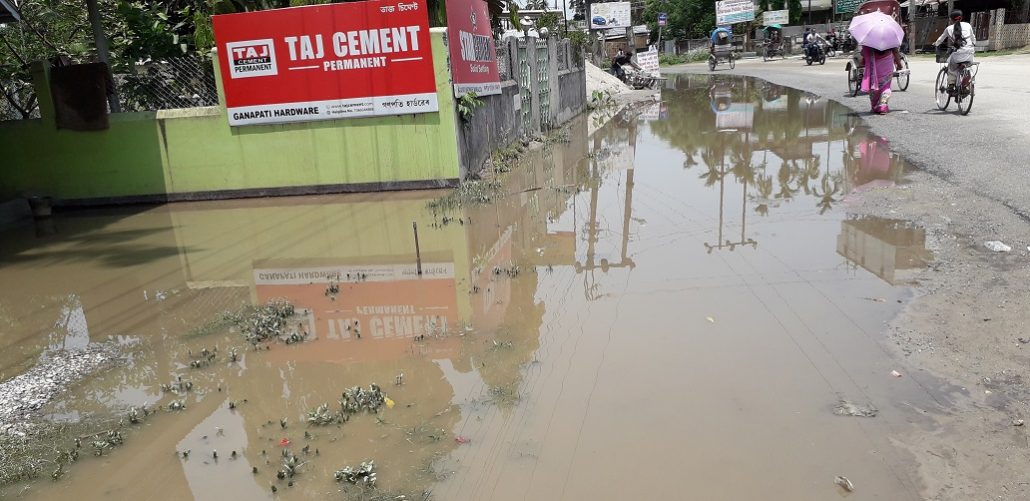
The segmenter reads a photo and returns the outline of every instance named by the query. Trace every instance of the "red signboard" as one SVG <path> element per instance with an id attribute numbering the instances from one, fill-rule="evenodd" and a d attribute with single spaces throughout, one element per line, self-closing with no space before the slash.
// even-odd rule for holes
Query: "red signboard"
<path id="1" fill-rule="evenodd" d="M 385 0 L 311 6 L 214 16 L 213 22 L 230 125 L 281 123 L 343 118 L 435 112 L 438 108 L 426 0 Z"/>
<path id="2" fill-rule="evenodd" d="M 459 96 L 472 91 L 479 96 L 501 94 L 501 88 L 487 4 L 484 0 L 447 0 L 447 9 L 450 58 L 452 68 L 455 94 Z"/>

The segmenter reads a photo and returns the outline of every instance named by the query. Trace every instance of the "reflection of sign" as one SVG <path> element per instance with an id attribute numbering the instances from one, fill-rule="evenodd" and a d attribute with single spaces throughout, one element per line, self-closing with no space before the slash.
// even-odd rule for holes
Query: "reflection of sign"
<path id="1" fill-rule="evenodd" d="M 666 119 L 668 115 L 668 108 L 666 104 L 661 102 L 656 102 L 644 109 L 640 116 L 641 119 L 647 121 L 657 121 Z"/>
<path id="2" fill-rule="evenodd" d="M 775 11 L 765 11 L 762 16 L 763 26 L 769 26 L 774 24 L 787 25 L 789 22 L 789 10 L 779 10 Z"/>
<path id="3" fill-rule="evenodd" d="M 591 4 L 591 17 L 590 24 L 592 29 L 625 28 L 631 26 L 630 7 L 630 2 L 608 2 L 604 3 L 595 3 Z"/>
<path id="4" fill-rule="evenodd" d="M 254 278 L 258 301 L 262 303 L 273 298 L 287 298 L 299 309 L 310 310 L 314 317 L 312 334 L 317 338 L 332 340 L 356 339 L 359 335 L 371 339 L 407 338 L 445 332 L 457 323 L 457 303 L 453 263 L 425 263 L 423 267 L 423 276 L 419 279 L 414 265 L 347 266 L 300 268 L 272 268 L 254 270 Z"/>
<path id="5" fill-rule="evenodd" d="M 658 26 L 662 26 L 663 27 L 667 25 L 667 13 L 658 13 Z"/>
<path id="6" fill-rule="evenodd" d="M 750 21 L 754 21 L 754 5 L 752 0 L 725 0 L 723 1 L 716 1 L 716 24 L 721 25 L 726 25 Z"/>
<path id="7" fill-rule="evenodd" d="M 438 110 L 436 87 L 425 0 L 403 0 L 396 3 L 382 1 L 354 2 L 213 16 L 213 21 L 229 124 L 235 126 L 433 112 Z"/>
<path id="8" fill-rule="evenodd" d="M 835 13 L 840 14 L 851 14 L 855 13 L 858 8 L 865 0 L 837 0 Z"/>
<path id="9" fill-rule="evenodd" d="M 448 33 L 452 34 L 449 43 L 455 95 L 459 96 L 469 92 L 475 92 L 478 96 L 501 94 L 501 88 L 487 2 L 480 0 L 451 0 L 447 2 Z"/>
<path id="10" fill-rule="evenodd" d="M 753 126 L 754 108 L 751 103 L 732 103 L 727 109 L 716 112 L 716 125 L 717 129 L 749 129 Z"/>
<path id="11" fill-rule="evenodd" d="M 652 45 L 647 52 L 637 54 L 637 61 L 642 70 L 655 76 L 659 76 L 659 60 L 657 48 Z"/>

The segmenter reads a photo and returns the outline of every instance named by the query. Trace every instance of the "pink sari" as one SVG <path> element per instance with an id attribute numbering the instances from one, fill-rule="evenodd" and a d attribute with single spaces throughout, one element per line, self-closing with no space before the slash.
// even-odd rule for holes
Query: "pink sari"
<path id="1" fill-rule="evenodd" d="M 869 93 L 872 112 L 883 114 L 889 111 L 887 104 L 891 94 L 891 87 L 894 69 L 894 58 L 892 50 L 878 54 L 875 50 L 862 46 L 862 52 L 864 63 L 864 77 L 862 83 L 862 90 Z"/>

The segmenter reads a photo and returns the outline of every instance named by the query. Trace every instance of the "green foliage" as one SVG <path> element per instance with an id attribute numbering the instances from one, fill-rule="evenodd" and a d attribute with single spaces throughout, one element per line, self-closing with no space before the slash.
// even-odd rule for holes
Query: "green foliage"
<path id="1" fill-rule="evenodd" d="M 561 25 L 561 18 L 558 12 L 547 12 L 539 17 L 536 22 L 536 27 L 538 32 L 545 29 L 551 34 L 558 32 L 556 31 Z"/>
<path id="2" fill-rule="evenodd" d="M 643 17 L 651 28 L 653 34 L 657 37 L 657 16 L 660 11 L 668 13 L 667 25 L 663 29 L 663 39 L 670 40 L 677 39 L 706 38 L 715 26 L 715 18 L 714 1 L 704 0 L 646 0 Z"/>
<path id="3" fill-rule="evenodd" d="M 477 108 L 484 106 L 484 102 L 480 100 L 475 92 L 469 91 L 464 94 L 458 99 L 457 106 L 459 113 L 463 120 L 467 123 L 471 118 Z"/>
<path id="4" fill-rule="evenodd" d="M 805 12 L 801 0 L 788 0 L 786 9 L 788 7 L 790 11 L 789 14 L 790 23 L 793 25 L 801 24 L 800 23 Z"/>

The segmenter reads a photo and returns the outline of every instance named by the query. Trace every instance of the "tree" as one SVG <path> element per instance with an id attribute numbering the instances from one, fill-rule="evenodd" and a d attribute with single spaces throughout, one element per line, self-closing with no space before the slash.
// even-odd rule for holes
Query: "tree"
<path id="1" fill-rule="evenodd" d="M 791 24 L 796 25 L 801 23 L 803 15 L 805 14 L 802 4 L 801 0 L 789 0 L 787 3 L 787 7 L 790 11 L 789 13 L 789 17 Z"/>
<path id="2" fill-rule="evenodd" d="M 643 17 L 651 28 L 653 33 L 657 33 L 657 14 L 665 11 L 668 15 L 667 25 L 663 29 L 663 38 L 670 39 L 703 38 L 707 36 L 715 26 L 715 14 L 714 1 L 704 0 L 647 0 L 643 13 Z"/>

